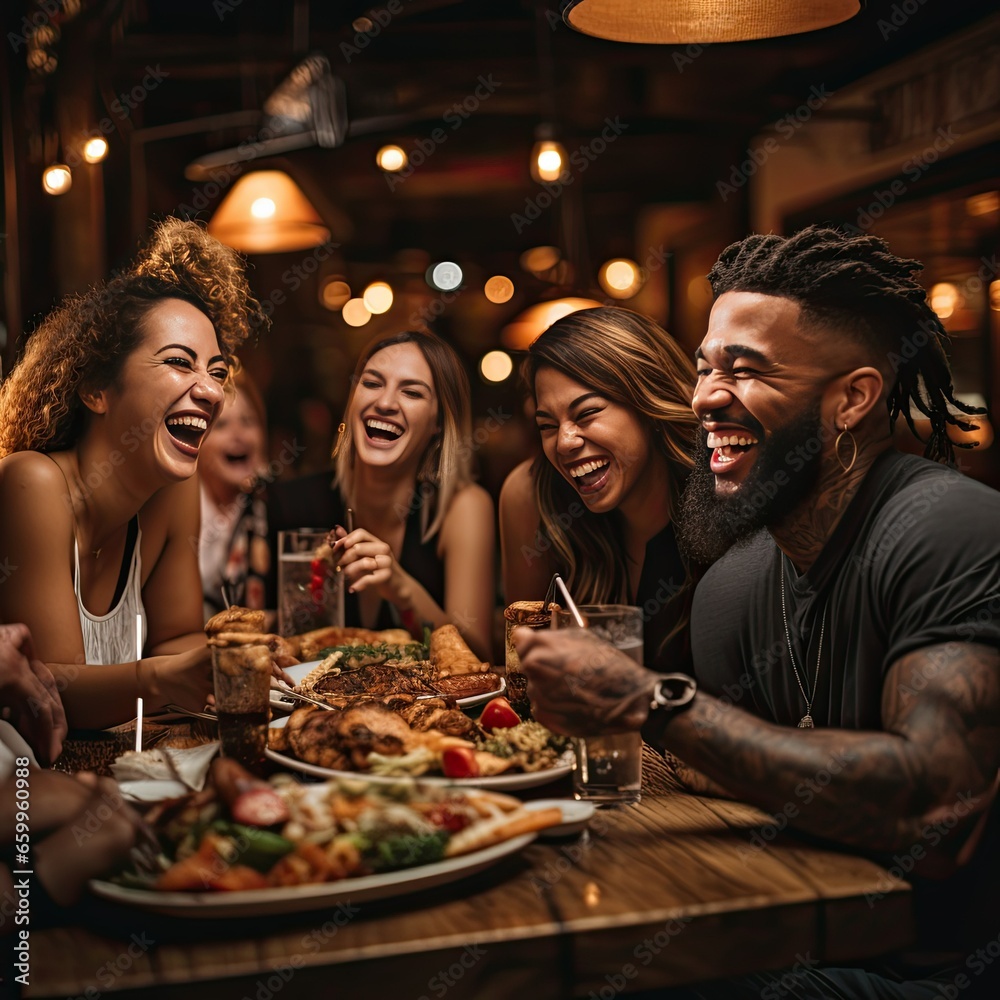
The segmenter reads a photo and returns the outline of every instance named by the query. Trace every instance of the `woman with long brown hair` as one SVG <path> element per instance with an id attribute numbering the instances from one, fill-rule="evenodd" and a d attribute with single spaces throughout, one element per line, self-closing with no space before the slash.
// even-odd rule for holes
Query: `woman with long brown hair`
<path id="1" fill-rule="evenodd" d="M 196 470 L 202 442 L 222 408 L 237 347 L 264 318 L 245 281 L 240 258 L 197 225 L 170 218 L 159 226 L 133 266 L 95 289 L 67 300 L 30 335 L 22 358 L 0 388 L 0 561 L 11 570 L 0 584 L 0 620 L 26 622 L 34 636 L 37 655 L 55 674 L 71 726 L 100 728 L 132 718 L 139 695 L 150 710 L 171 702 L 200 709 L 211 691 L 210 659 L 205 645 L 197 557 L 199 502 Z"/>
<path id="2" fill-rule="evenodd" d="M 621 603 L 642 606 L 646 623 L 645 657 L 652 665 L 681 656 L 692 577 L 674 537 L 673 520 L 691 462 L 691 449 L 696 422 L 690 407 L 695 377 L 694 367 L 670 336 L 649 318 L 615 306 L 578 311 L 556 322 L 531 345 L 522 372 L 535 404 L 535 418 L 543 452 L 534 462 L 523 462 L 508 476 L 499 499 L 504 592 L 507 602 L 543 599 L 554 571 L 562 575 L 578 603 Z"/>
<path id="3" fill-rule="evenodd" d="M 345 603 L 345 624 L 379 629 L 402 625 L 419 637 L 421 624 L 455 624 L 478 655 L 489 659 L 494 590 L 494 511 L 490 495 L 471 480 L 471 410 L 468 378 L 455 351 L 439 337 L 427 332 L 408 331 L 378 339 L 366 347 L 358 361 L 335 451 L 335 471 L 275 484 L 268 495 L 268 516 L 272 539 L 279 529 L 338 526 L 334 554 L 344 572 L 349 591 Z M 354 510 L 354 531 L 346 530 L 346 509 Z"/>

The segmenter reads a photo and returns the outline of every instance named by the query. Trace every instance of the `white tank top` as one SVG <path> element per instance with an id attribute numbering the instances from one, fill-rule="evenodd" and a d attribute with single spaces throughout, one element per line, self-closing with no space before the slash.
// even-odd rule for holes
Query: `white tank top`
<path id="1" fill-rule="evenodd" d="M 130 561 L 128 576 L 119 601 L 108 613 L 102 616 L 93 615 L 84 606 L 80 590 L 79 546 L 74 538 L 74 591 L 77 597 L 86 664 L 99 665 L 125 663 L 141 658 L 146 635 L 146 623 L 141 594 L 141 531 L 136 517 L 136 535 L 131 553 L 124 553 L 123 562 Z M 141 643 L 137 651 L 137 615 L 141 620 Z"/>

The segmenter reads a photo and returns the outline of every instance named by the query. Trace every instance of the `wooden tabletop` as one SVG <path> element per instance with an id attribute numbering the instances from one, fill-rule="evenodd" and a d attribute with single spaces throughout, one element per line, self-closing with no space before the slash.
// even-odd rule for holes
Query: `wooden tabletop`
<path id="1" fill-rule="evenodd" d="M 277 998 L 319 995 L 431 998 L 588 997 L 732 976 L 808 962 L 842 962 L 874 956 L 911 944 L 914 932 L 908 885 L 899 882 L 886 894 L 884 870 L 868 860 L 805 843 L 775 830 L 763 813 L 744 805 L 682 793 L 661 758 L 646 748 L 642 803 L 598 812 L 587 833 L 570 839 L 539 841 L 487 871 L 452 884 L 401 898 L 284 917 L 218 921 L 169 918 L 90 900 L 78 926 L 31 933 L 31 980 L 24 997 L 63 997 L 137 991 L 143 997 Z M 569 795 L 569 781 L 538 790 L 548 796 Z"/>

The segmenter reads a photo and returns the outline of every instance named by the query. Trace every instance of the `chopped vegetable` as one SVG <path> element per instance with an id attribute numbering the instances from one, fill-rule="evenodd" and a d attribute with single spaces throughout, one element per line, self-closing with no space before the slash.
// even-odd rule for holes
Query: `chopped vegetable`
<path id="1" fill-rule="evenodd" d="M 463 747 L 447 747 L 442 754 L 442 769 L 445 776 L 451 778 L 464 778 L 477 777 L 479 773 L 479 767 L 473 750 Z"/>
<path id="2" fill-rule="evenodd" d="M 365 859 L 374 872 L 378 872 L 421 865 L 439 861 L 444 857 L 444 850 L 450 834 L 445 830 L 438 830 L 429 834 L 398 834 L 381 839 L 371 844 L 364 854 Z"/>
<path id="3" fill-rule="evenodd" d="M 235 860 L 242 864 L 262 873 L 266 873 L 283 857 L 295 849 L 295 843 L 273 832 L 237 823 L 218 821 L 211 826 L 213 831 L 231 841 L 235 852 Z"/>
<path id="4" fill-rule="evenodd" d="M 492 699 L 487 703 L 482 712 L 479 721 L 480 726 L 484 729 L 490 731 L 498 729 L 508 729 L 519 725 L 522 721 L 505 697 L 500 696 Z"/>

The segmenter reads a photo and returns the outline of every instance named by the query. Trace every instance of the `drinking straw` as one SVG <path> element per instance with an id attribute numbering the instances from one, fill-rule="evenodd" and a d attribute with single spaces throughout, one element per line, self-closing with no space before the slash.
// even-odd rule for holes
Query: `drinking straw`
<path id="1" fill-rule="evenodd" d="M 586 624 L 575 602 L 569 592 L 564 582 L 559 574 L 554 574 L 554 580 L 575 620 L 578 627 L 585 628 Z"/>
<path id="2" fill-rule="evenodd" d="M 143 701 L 142 697 L 137 697 L 136 724 L 136 738 L 135 749 L 138 753 L 142 748 Z M 137 613 L 136 618 L 136 653 L 137 661 L 141 660 L 142 656 L 142 617 L 141 613 Z"/>

